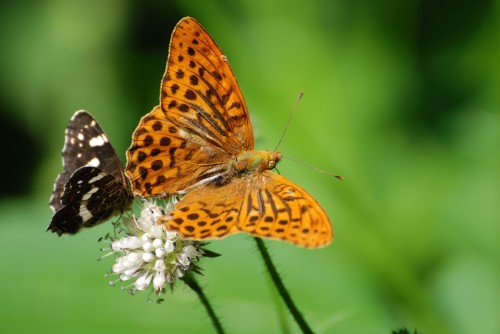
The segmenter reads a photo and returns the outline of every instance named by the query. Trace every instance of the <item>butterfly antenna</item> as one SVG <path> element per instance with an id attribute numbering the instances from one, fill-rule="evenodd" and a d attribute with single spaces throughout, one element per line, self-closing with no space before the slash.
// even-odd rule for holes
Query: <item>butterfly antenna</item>
<path id="1" fill-rule="evenodd" d="M 291 160 L 297 163 L 312 169 L 323 174 L 330 176 L 332 176 L 340 180 L 344 180 L 344 177 L 339 175 L 334 174 L 320 169 L 310 165 L 303 162 L 287 156 L 283 156 L 283 158 L 286 158 Z"/>
<path id="2" fill-rule="evenodd" d="M 300 90 L 299 95 L 295 103 L 291 113 L 283 131 L 276 147 L 273 152 L 277 151 L 277 150 L 280 145 L 289 126 L 297 109 L 298 104 L 301 99 L 303 95 L 303 91 L 301 91 Z"/>

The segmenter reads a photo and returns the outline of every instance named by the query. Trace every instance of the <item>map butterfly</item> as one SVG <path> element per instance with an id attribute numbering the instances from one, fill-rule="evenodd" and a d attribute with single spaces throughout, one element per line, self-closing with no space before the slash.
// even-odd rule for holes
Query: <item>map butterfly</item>
<path id="1" fill-rule="evenodd" d="M 63 172 L 60 173 L 55 182 L 52 196 L 49 205 L 55 213 L 47 229 L 59 235 L 66 234 L 74 234 L 84 227 L 91 227 L 101 223 L 115 215 L 120 214 L 130 208 L 134 198 L 127 178 L 124 174 L 121 163 L 114 149 L 96 120 L 87 111 L 77 111 L 73 116 L 67 126 L 65 134 L 65 144 L 62 151 Z"/>

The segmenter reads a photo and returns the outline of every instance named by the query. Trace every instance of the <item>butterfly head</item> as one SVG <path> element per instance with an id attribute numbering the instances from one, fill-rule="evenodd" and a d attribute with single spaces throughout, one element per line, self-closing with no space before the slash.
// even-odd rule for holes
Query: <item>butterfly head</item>
<path id="1" fill-rule="evenodd" d="M 267 153 L 268 153 L 267 168 L 268 170 L 275 168 L 276 164 L 281 160 L 282 156 L 280 152 L 274 151 L 263 151 Z"/>

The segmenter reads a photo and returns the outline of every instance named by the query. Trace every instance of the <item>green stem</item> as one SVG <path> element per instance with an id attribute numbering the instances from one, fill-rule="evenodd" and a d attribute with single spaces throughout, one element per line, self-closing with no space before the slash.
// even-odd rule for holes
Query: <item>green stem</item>
<path id="1" fill-rule="evenodd" d="M 222 326 L 211 305 L 209 301 L 203 291 L 201 287 L 192 275 L 190 275 L 183 278 L 183 280 L 198 296 L 201 302 L 205 308 L 214 326 L 217 333 L 222 334 L 224 333 Z"/>
<path id="2" fill-rule="evenodd" d="M 312 334 L 313 332 L 296 306 L 291 297 L 288 291 L 284 285 L 281 279 L 262 239 L 254 236 L 254 239 L 260 252 L 272 280 L 285 304 L 291 313 L 293 317 L 304 334 L 305 333 Z"/>
<path id="3" fill-rule="evenodd" d="M 279 321 L 281 328 L 281 333 L 285 334 L 290 333 L 291 333 L 290 325 L 288 319 L 288 313 L 284 305 L 281 301 L 281 297 L 276 289 L 274 289 L 273 284 L 270 284 L 271 294 L 272 294 L 273 300 L 277 310 L 276 311 L 278 314 Z M 269 276 L 268 280 L 272 279 Z"/>

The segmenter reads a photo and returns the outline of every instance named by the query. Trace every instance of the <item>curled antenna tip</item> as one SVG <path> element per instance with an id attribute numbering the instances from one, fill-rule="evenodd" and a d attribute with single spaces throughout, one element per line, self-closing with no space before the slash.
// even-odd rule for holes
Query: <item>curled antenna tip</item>
<path id="1" fill-rule="evenodd" d="M 344 180 L 344 177 L 339 175 L 334 174 L 326 171 L 321 170 L 315 167 L 305 164 L 308 167 L 312 168 L 312 169 L 324 174 L 335 177 L 336 178 L 340 180 Z M 297 162 L 301 163 L 302 162 L 296 161 Z"/>

